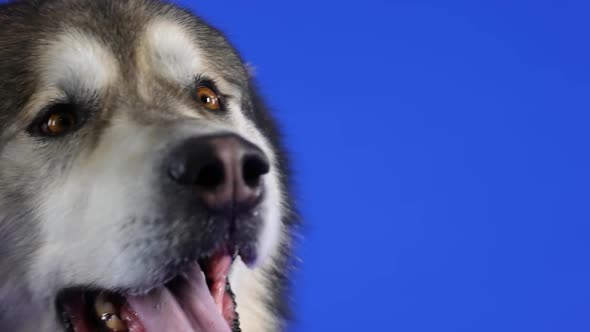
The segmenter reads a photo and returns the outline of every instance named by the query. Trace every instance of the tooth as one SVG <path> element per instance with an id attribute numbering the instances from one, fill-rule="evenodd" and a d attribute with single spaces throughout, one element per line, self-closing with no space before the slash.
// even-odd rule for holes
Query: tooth
<path id="1" fill-rule="evenodd" d="M 97 297 L 94 304 L 94 308 L 97 315 L 104 323 L 109 330 L 113 332 L 123 332 L 128 331 L 127 324 L 118 317 L 118 313 L 113 303 L 108 301 L 105 293 L 100 293 Z"/>
<path id="2" fill-rule="evenodd" d="M 111 315 L 105 322 L 105 324 L 111 331 L 116 332 L 121 332 L 128 331 L 127 325 L 117 316 L 115 315 Z"/>
<path id="3" fill-rule="evenodd" d="M 113 315 L 117 313 L 115 309 L 115 307 L 111 302 L 107 301 L 106 296 L 104 293 L 100 293 L 97 297 L 95 301 L 94 306 L 96 314 L 100 317 L 102 317 L 105 315 Z"/>

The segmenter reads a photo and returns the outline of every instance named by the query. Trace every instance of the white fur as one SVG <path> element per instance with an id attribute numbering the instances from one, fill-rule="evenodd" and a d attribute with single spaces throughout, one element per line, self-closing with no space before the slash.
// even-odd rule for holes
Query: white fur
<path id="1" fill-rule="evenodd" d="M 269 158 L 272 166 L 270 173 L 264 177 L 266 194 L 265 200 L 262 204 L 265 223 L 259 238 L 258 259 L 255 269 L 248 268 L 240 259 L 235 262 L 230 275 L 230 280 L 239 304 L 238 310 L 241 318 L 241 327 L 243 331 L 276 331 L 281 323 L 276 320 L 276 316 L 270 313 L 268 307 L 260 304 L 267 300 L 269 283 L 267 275 L 274 264 L 274 260 L 279 254 L 279 246 L 285 239 L 282 227 L 282 211 L 286 210 L 284 192 L 280 182 L 280 174 L 278 170 L 277 158 L 269 142 L 252 123 L 248 120 L 240 109 L 241 101 L 237 97 L 229 106 L 231 120 L 235 127 L 236 132 L 250 140 L 261 148 Z M 222 86 L 236 96 L 241 97 L 237 91 L 231 91 L 231 86 L 222 81 Z"/>
<path id="2" fill-rule="evenodd" d="M 235 127 L 235 131 L 261 148 L 268 157 L 272 165 L 270 173 L 264 177 L 266 193 L 265 201 L 263 202 L 264 220 L 266 220 L 259 242 L 259 249 L 258 256 L 261 263 L 267 261 L 277 249 L 281 235 L 281 220 L 283 217 L 280 212 L 285 209 L 284 204 L 283 189 L 280 185 L 277 158 L 267 139 L 261 133 L 246 117 L 240 109 L 241 102 L 236 101 L 229 104 L 230 114 L 231 119 Z M 239 95 L 235 91 L 234 94 Z"/>
<path id="3" fill-rule="evenodd" d="M 50 42 L 43 54 L 40 63 L 43 84 L 46 88 L 57 87 L 71 93 L 78 93 L 82 91 L 99 91 L 109 86 L 116 79 L 118 71 L 117 62 L 111 52 L 95 38 L 76 30 L 66 30 L 54 41 Z"/>
<path id="4" fill-rule="evenodd" d="M 58 178 L 42 192 L 39 217 L 44 221 L 41 225 L 45 244 L 35 265 L 36 272 L 33 276 L 36 285 L 42 290 L 49 290 L 82 280 L 88 283 L 96 283 L 105 288 L 131 284 L 142 275 L 136 275 L 132 272 L 142 273 L 142 269 L 134 269 L 131 255 L 126 255 L 122 245 L 131 239 L 119 229 L 132 216 L 150 216 L 151 182 L 152 178 L 150 161 L 154 160 L 153 151 L 150 146 L 158 143 L 129 122 L 120 121 L 119 125 L 109 131 L 93 154 L 84 156 L 73 165 L 68 175 L 64 178 Z M 47 285 L 46 282 L 58 282 L 58 285 Z M 137 181 L 142 177 L 145 181 Z"/>
<path id="5" fill-rule="evenodd" d="M 203 72 L 205 68 L 201 51 L 196 45 L 194 41 L 181 25 L 175 22 L 164 20 L 158 20 L 150 24 L 147 30 L 146 37 L 149 50 L 149 55 L 152 62 L 151 68 L 172 80 L 186 84 L 190 82 L 194 79 L 194 74 Z"/>

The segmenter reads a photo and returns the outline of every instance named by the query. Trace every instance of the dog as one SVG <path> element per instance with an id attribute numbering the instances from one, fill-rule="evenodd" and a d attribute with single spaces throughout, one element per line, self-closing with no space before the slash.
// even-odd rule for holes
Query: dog
<path id="1" fill-rule="evenodd" d="M 222 33 L 189 11 L 159 0 L 22 0 L 0 5 L 0 331 L 75 332 L 160 332 L 283 331 L 289 318 L 289 278 L 294 227 L 298 224 L 290 190 L 289 164 L 276 121 L 266 108 L 246 64 Z"/>

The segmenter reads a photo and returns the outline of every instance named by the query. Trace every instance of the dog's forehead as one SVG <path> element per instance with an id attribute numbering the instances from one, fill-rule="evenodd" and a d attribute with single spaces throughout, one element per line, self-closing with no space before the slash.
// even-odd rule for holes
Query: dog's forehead
<path id="1" fill-rule="evenodd" d="M 171 81 L 187 85 L 193 81 L 196 75 L 206 76 L 213 79 L 225 89 L 233 90 L 245 88 L 248 80 L 247 72 L 238 55 L 221 34 L 193 17 L 189 20 L 182 20 L 177 17 L 162 16 L 154 18 L 147 23 L 140 41 L 136 50 L 138 64 L 144 66 L 137 69 L 143 73 L 148 72 L 153 75 L 159 76 Z"/>
<path id="2" fill-rule="evenodd" d="M 85 91 L 100 91 L 125 79 L 135 79 L 139 76 L 155 76 L 185 85 L 189 84 L 196 75 L 205 75 L 224 82 L 228 87 L 245 81 L 244 73 L 238 59 L 230 52 L 219 56 L 215 51 L 207 50 L 202 46 L 209 43 L 211 36 L 205 33 L 198 35 L 188 26 L 170 19 L 158 18 L 146 23 L 142 33 L 137 35 L 134 45 L 119 45 L 116 39 L 108 39 L 74 27 L 66 27 L 49 41 L 47 45 L 41 45 L 39 66 L 42 85 L 56 87 L 70 93 L 76 90 Z M 123 77 L 131 73 L 133 77 Z"/>
<path id="3" fill-rule="evenodd" d="M 40 73 L 40 84 L 45 89 L 55 89 L 71 94 L 83 92 L 89 92 L 102 91 L 112 84 L 117 79 L 120 70 L 118 61 L 112 51 L 102 42 L 95 37 L 89 34 L 74 28 L 67 28 L 52 40 L 42 47 L 38 69 Z"/>
<path id="4" fill-rule="evenodd" d="M 153 71 L 169 79 L 181 82 L 188 82 L 194 79 L 195 73 L 201 73 L 207 70 L 207 66 L 204 53 L 195 41 L 193 36 L 188 32 L 186 28 L 177 23 L 170 20 L 162 19 L 158 19 L 148 23 L 142 42 L 139 45 L 138 54 L 145 62 L 139 69 L 146 71 Z"/>

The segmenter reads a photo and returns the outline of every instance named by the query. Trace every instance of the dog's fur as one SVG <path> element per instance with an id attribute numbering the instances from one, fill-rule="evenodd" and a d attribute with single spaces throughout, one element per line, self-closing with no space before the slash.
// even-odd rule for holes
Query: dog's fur
<path id="1" fill-rule="evenodd" d="M 160 184 L 159 166 L 169 149 L 185 138 L 220 132 L 234 132 L 260 147 L 272 162 L 271 172 L 264 179 L 266 195 L 260 208 L 261 224 L 255 231 L 258 259 L 252 270 L 238 260 L 232 269 L 231 282 L 237 296 L 238 310 L 243 331 L 275 331 L 283 329 L 287 312 L 287 273 L 294 216 L 288 188 L 287 162 L 274 121 L 265 108 L 242 60 L 221 33 L 187 11 L 156 0 L 27 0 L 0 5 L 0 331 L 64 331 L 56 314 L 55 301 L 58 290 L 75 285 L 92 285 L 110 289 L 142 290 L 164 281 L 171 272 L 167 270 L 191 243 L 207 242 L 208 233 L 196 219 L 206 219 L 205 215 L 184 196 Z M 58 102 L 74 103 L 83 110 L 84 122 L 78 130 L 63 137 L 47 138 L 35 135 L 33 126 L 44 110 Z M 189 90 L 198 76 L 210 77 L 228 98 L 227 112 L 222 115 L 211 114 L 196 106 Z"/>

